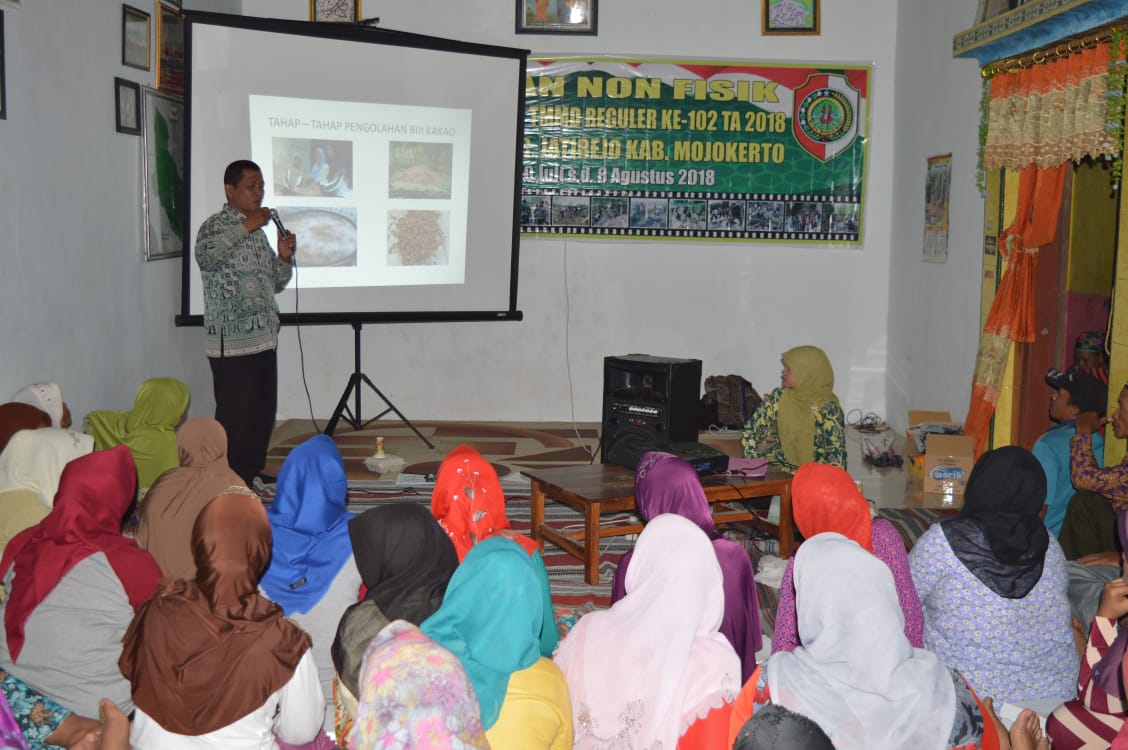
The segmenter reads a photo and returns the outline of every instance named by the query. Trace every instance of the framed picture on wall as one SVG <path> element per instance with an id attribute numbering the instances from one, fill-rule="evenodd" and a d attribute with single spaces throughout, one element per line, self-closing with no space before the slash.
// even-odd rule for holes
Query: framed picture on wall
<path id="1" fill-rule="evenodd" d="M 310 20 L 317 22 L 355 23 L 361 21 L 361 0 L 310 0 Z"/>
<path id="2" fill-rule="evenodd" d="M 184 81 L 184 35 L 183 16 L 179 11 L 162 3 L 158 3 L 158 36 L 157 68 L 155 77 L 157 88 L 171 93 L 182 94 Z"/>
<path id="3" fill-rule="evenodd" d="M 150 71 L 150 27 L 151 17 L 149 13 L 130 6 L 123 4 L 122 38 L 122 64 L 143 70 Z"/>
<path id="4" fill-rule="evenodd" d="M 114 77 L 115 93 L 116 132 L 134 135 L 140 135 L 141 131 L 140 119 L 141 115 L 140 104 L 140 84 L 123 78 Z"/>
<path id="5" fill-rule="evenodd" d="M 820 31 L 820 0 L 762 0 L 762 35 L 818 35 Z"/>
<path id="6" fill-rule="evenodd" d="M 516 25 L 515 32 L 519 34 L 569 34 L 596 35 L 598 15 L 597 0 L 516 0 Z"/>
<path id="7" fill-rule="evenodd" d="M 151 260 L 180 256 L 183 252 L 185 132 L 185 112 L 182 98 L 144 86 L 142 113 L 143 163 L 142 183 L 144 244 L 146 259 Z"/>

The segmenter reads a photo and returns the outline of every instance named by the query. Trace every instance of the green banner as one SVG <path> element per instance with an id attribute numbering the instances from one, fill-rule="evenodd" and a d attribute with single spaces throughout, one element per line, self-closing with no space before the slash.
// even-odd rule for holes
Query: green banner
<path id="1" fill-rule="evenodd" d="M 610 59 L 531 59 L 527 68 L 523 158 L 521 229 L 527 235 L 582 235 L 752 241 L 787 241 L 861 245 L 870 68 L 866 66 L 812 66 L 741 62 L 713 63 Z"/>

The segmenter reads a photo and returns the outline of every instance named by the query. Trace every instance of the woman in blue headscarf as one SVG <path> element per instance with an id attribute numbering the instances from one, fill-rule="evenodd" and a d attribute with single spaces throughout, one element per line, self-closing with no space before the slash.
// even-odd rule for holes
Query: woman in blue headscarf
<path id="1" fill-rule="evenodd" d="M 355 602 L 362 581 L 353 558 L 347 523 L 355 515 L 346 510 L 347 482 L 342 456 L 331 437 L 319 434 L 297 446 L 284 461 L 278 477 L 277 493 L 267 512 L 273 536 L 271 563 L 260 583 L 261 590 L 313 638 L 313 656 L 328 706 L 332 698 L 333 663 L 330 652 L 339 620 L 347 607 Z M 331 730 L 333 711 L 327 711 L 326 728 Z"/>
<path id="2" fill-rule="evenodd" d="M 559 750 L 573 746 L 573 721 L 566 680 L 560 668 L 540 653 L 540 633 L 545 615 L 538 574 L 532 558 L 516 541 L 497 535 L 481 541 L 470 549 L 448 584 L 441 607 L 421 625 L 422 633 L 453 653 L 463 665 L 477 696 L 482 727 L 493 750 Z"/>

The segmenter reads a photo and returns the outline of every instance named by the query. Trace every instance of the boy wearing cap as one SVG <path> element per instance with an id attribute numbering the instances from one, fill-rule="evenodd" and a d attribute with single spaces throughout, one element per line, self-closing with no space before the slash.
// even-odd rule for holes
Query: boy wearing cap
<path id="1" fill-rule="evenodd" d="M 1076 433 L 1076 421 L 1081 414 L 1092 413 L 1098 418 L 1104 414 L 1107 401 L 1107 383 L 1102 383 L 1095 373 L 1075 366 L 1065 371 L 1051 370 L 1046 374 L 1046 381 L 1053 389 L 1050 399 L 1049 416 L 1057 424 L 1039 438 L 1031 451 L 1043 466 L 1047 479 L 1045 526 L 1056 536 L 1061 537 L 1062 526 L 1071 499 L 1077 491 L 1072 482 L 1070 467 L 1070 440 Z M 1097 456 L 1103 455 L 1103 435 L 1093 434 L 1093 449 Z"/>

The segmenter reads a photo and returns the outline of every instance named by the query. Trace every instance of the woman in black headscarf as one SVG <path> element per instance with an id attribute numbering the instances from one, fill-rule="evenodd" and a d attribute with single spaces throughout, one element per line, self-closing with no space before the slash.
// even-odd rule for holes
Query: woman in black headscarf
<path id="1" fill-rule="evenodd" d="M 961 671 L 979 694 L 1014 703 L 1046 699 L 1070 699 L 1075 693 L 1079 662 L 1071 628 L 1064 555 L 1057 540 L 1045 529 L 1041 516 L 1046 494 L 1046 477 L 1038 461 L 1029 451 L 1014 445 L 987 452 L 976 463 L 967 482 L 964 506 L 958 517 L 932 526 L 917 542 L 910 556 L 910 566 L 924 614 L 924 644 L 949 666 Z"/>
<path id="2" fill-rule="evenodd" d="M 365 650 L 371 641 L 390 621 L 404 620 L 418 626 L 440 607 L 449 581 L 459 563 L 458 555 L 451 540 L 426 506 L 407 502 L 369 509 L 350 520 L 348 526 L 355 561 L 366 589 L 361 601 L 347 609 L 341 620 L 332 648 L 332 655 L 337 675 L 335 683 L 336 723 L 338 738 L 348 737 L 355 714 L 359 673 Z"/>

